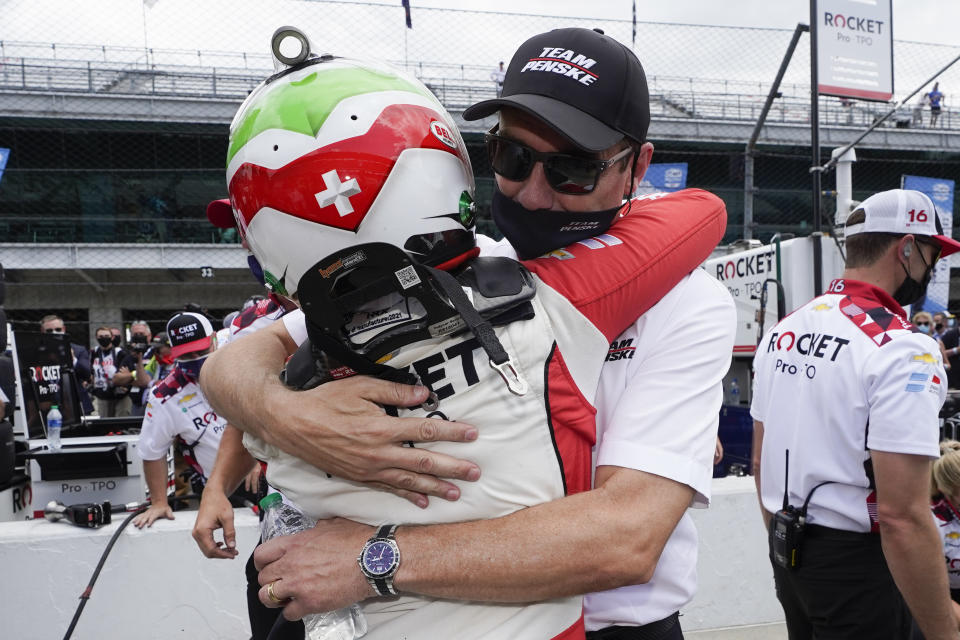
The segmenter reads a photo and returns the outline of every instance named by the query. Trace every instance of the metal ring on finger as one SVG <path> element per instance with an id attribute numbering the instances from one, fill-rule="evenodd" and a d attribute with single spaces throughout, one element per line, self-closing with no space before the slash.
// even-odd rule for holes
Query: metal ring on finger
<path id="1" fill-rule="evenodd" d="M 275 586 L 279 579 L 272 582 L 267 585 L 267 593 L 268 597 L 273 603 L 277 604 L 281 604 L 285 601 L 278 597 L 275 592 Z"/>

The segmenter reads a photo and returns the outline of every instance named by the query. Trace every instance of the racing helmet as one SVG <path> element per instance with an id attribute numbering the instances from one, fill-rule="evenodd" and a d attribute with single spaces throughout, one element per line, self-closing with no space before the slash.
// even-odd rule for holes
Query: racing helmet
<path id="1" fill-rule="evenodd" d="M 240 107 L 230 127 L 226 177 L 230 200 L 239 231 L 262 266 L 267 287 L 277 294 L 295 297 L 301 277 L 317 261 L 337 251 L 359 244 L 381 242 L 402 248 L 417 261 L 428 266 L 446 268 L 476 254 L 474 234 L 474 183 L 467 149 L 450 115 L 422 82 L 383 63 L 311 54 L 308 58 L 272 75 L 253 90 Z"/>

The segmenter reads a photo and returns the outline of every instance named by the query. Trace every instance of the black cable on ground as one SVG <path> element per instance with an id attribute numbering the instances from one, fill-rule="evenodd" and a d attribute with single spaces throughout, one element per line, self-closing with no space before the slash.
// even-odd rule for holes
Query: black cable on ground
<path id="1" fill-rule="evenodd" d="M 105 563 L 106 559 L 120 534 L 133 518 L 147 509 L 150 505 L 142 505 L 137 509 L 130 513 L 114 533 L 102 555 L 88 585 L 80 597 L 80 602 L 64 637 L 64 640 L 69 640 L 75 628 L 81 614 L 86 604 L 90 597 L 92 590 Z"/>
<path id="2" fill-rule="evenodd" d="M 109 554 L 124 528 L 132 521 L 132 519 L 149 508 L 149 502 L 140 506 L 135 510 L 129 514 L 113 534 L 107 546 L 102 554 L 89 583 L 80 597 L 80 602 L 65 635 L 63 640 L 69 640 L 74 630 L 84 608 L 91 595 L 94 586 Z M 183 496 L 173 496 L 182 500 L 199 498 L 196 494 L 188 494 Z"/>

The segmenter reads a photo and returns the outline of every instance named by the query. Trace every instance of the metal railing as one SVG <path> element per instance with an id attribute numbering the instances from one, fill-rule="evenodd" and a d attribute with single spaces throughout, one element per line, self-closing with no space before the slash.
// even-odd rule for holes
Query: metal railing
<path id="1" fill-rule="evenodd" d="M 159 67 L 135 61 L 119 67 L 115 62 L 59 60 L 54 64 L 42 59 L 7 59 L 0 69 L 0 91 L 61 92 L 142 96 L 195 97 L 241 100 L 265 77 L 265 71 L 231 67 L 171 66 Z M 652 76 L 650 82 L 652 115 L 673 118 L 755 122 L 763 105 L 762 83 L 675 76 Z M 440 63 L 420 63 L 413 67 L 418 76 L 448 109 L 457 112 L 478 101 L 494 97 L 494 88 L 489 79 L 477 79 L 478 67 Z M 866 126 L 889 108 L 883 103 L 851 102 L 845 106 L 837 98 L 823 97 L 821 101 L 822 123 L 831 125 Z M 809 123 L 809 105 L 803 85 L 793 85 L 775 102 L 769 121 L 785 123 Z M 903 107 L 886 125 L 921 129 L 929 124 L 924 108 L 918 104 Z M 938 129 L 960 129 L 960 117 L 945 107 L 937 124 Z"/>

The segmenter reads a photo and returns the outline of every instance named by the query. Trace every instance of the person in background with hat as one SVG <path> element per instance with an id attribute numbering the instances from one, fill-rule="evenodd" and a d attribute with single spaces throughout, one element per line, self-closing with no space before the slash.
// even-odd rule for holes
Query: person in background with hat
<path id="1" fill-rule="evenodd" d="M 398 528 L 396 537 L 403 559 L 394 580 L 398 590 L 450 598 L 504 602 L 530 601 L 620 587 L 585 599 L 585 618 L 590 637 L 617 638 L 643 633 L 666 639 L 682 638 L 677 611 L 693 598 L 697 538 L 686 508 L 708 502 L 723 378 L 729 366 L 736 316 L 727 290 L 698 269 L 682 280 L 612 345 L 598 390 L 598 428 L 594 490 L 486 521 Z M 654 147 L 646 140 L 650 102 L 642 67 L 632 51 L 599 32 L 583 29 L 560 29 L 532 37 L 520 47 L 507 69 L 502 97 L 473 106 L 463 115 L 474 120 L 499 113 L 499 123 L 486 140 L 498 184 L 492 204 L 494 217 L 510 244 L 477 238 L 483 252 L 530 258 L 604 234 L 647 169 Z M 480 471 L 471 463 L 418 450 L 414 465 L 403 453 L 402 440 L 468 440 L 464 425 L 432 421 L 419 433 L 384 413 L 377 403 L 410 406 L 423 402 L 427 390 L 362 378 L 335 381 L 305 393 L 296 407 L 279 407 L 261 392 L 262 378 L 293 341 L 285 326 L 295 314 L 240 342 L 211 359 L 208 395 L 237 424 L 278 444 L 300 442 L 294 453 L 319 468 L 336 468 L 338 476 L 386 488 L 429 510 L 427 495 L 458 500 L 459 487 L 443 479 L 467 480 Z M 321 522 L 313 531 L 271 544 L 276 553 L 256 553 L 262 571 L 277 561 L 280 550 L 289 567 L 339 567 L 289 585 L 296 599 L 285 607 L 285 617 L 302 615 L 307 597 L 318 612 L 343 606 L 344 584 L 357 579 L 355 540 L 368 528 L 340 519 Z M 695 341 L 673 341 L 678 329 Z"/>
<path id="2" fill-rule="evenodd" d="M 939 411 L 946 396 L 946 376 L 937 342 L 909 323 L 902 308 L 923 296 L 938 258 L 960 251 L 960 243 L 944 235 L 932 200 L 920 192 L 896 189 L 875 194 L 862 202 L 846 221 L 846 269 L 825 294 L 810 301 L 768 331 L 757 348 L 752 413 L 755 422 L 753 456 L 764 524 L 770 528 L 770 553 L 778 597 L 784 609 L 790 638 L 843 637 L 877 640 L 910 638 L 911 613 L 927 640 L 960 637 L 951 612 L 939 538 L 928 508 L 930 465 L 939 455 Z M 799 525 L 798 544 L 789 543 Z"/>
<path id="3" fill-rule="evenodd" d="M 160 517 L 173 519 L 173 512 L 167 500 L 167 454 L 174 441 L 179 440 L 186 459 L 193 469 L 195 481 L 192 485 L 201 487 L 213 467 L 221 437 L 227 424 L 208 404 L 198 383 L 201 370 L 207 358 L 217 347 L 216 334 L 208 318 L 199 313 L 181 312 L 171 317 L 166 327 L 170 345 L 170 353 L 175 363 L 171 372 L 151 390 L 147 403 L 137 451 L 143 460 L 144 473 L 150 494 L 151 506 L 132 521 L 139 528 L 150 525 Z"/>
<path id="4" fill-rule="evenodd" d="M 154 386 L 164 379 L 171 373 L 175 365 L 169 336 L 164 330 L 153 336 L 150 346 L 149 357 L 143 367 L 148 379 L 145 385 L 147 395 Z"/>

